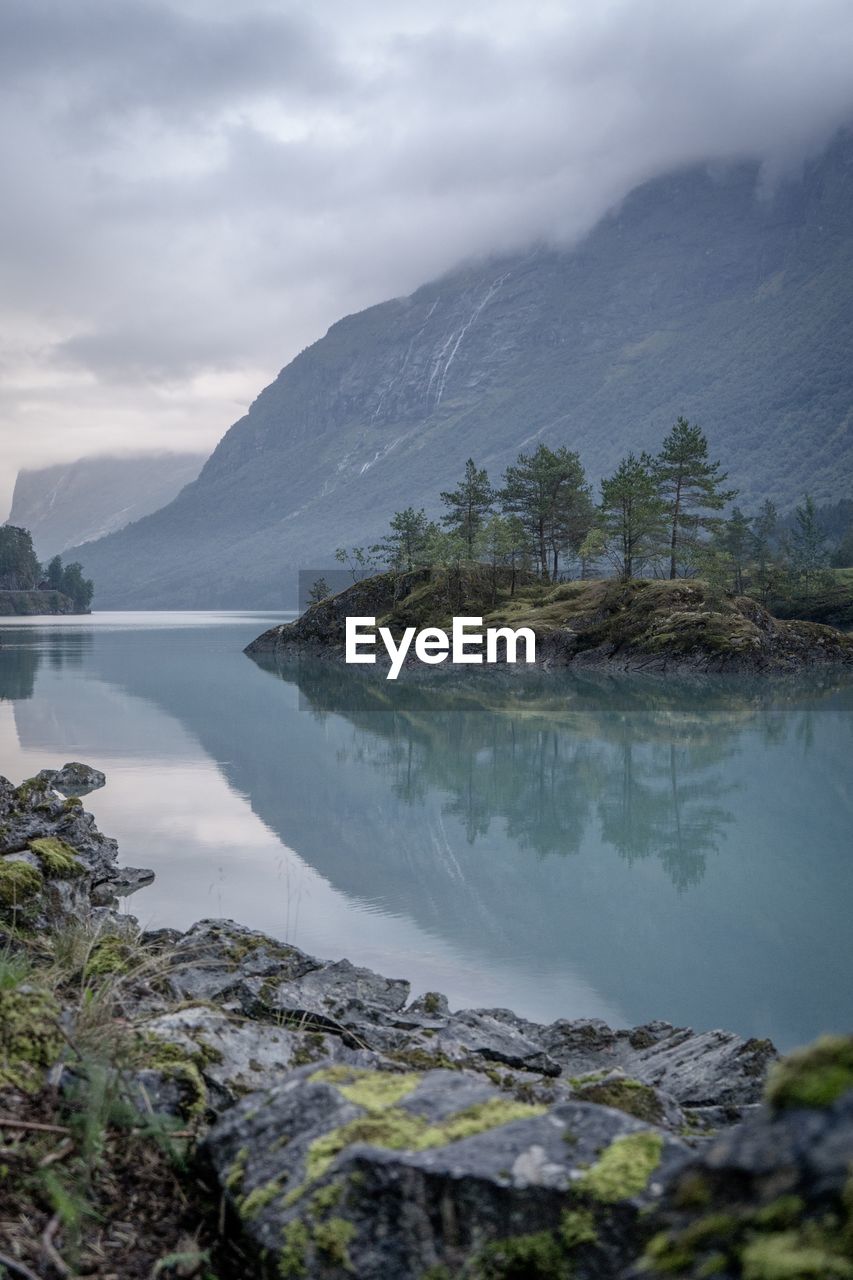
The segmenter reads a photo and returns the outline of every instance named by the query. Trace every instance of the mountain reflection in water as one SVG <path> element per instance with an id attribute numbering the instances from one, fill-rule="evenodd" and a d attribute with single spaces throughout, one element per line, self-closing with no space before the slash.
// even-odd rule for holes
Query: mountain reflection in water
<path id="1" fill-rule="evenodd" d="M 507 1005 L 536 1018 L 591 1015 L 628 1023 L 658 1017 L 699 1027 L 726 1026 L 788 1044 L 849 1025 L 853 962 L 848 919 L 852 884 L 849 770 L 853 684 L 836 676 L 753 682 L 558 673 L 441 673 L 393 682 L 332 663 L 257 664 L 239 652 L 265 620 L 222 617 L 123 623 L 94 619 L 90 628 L 0 628 L 0 697 L 13 700 L 14 720 L 0 721 L 4 773 L 16 777 L 76 756 L 104 768 L 109 785 L 86 801 L 129 862 L 155 867 L 159 880 L 130 904 L 146 923 L 185 925 L 203 914 L 228 914 L 321 954 L 340 955 L 448 992 L 453 1003 Z"/>

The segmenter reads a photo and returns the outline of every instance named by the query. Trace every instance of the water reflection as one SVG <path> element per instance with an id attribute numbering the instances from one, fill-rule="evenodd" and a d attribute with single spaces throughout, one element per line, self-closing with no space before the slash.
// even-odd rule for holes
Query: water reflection
<path id="1" fill-rule="evenodd" d="M 321 721 L 332 715 L 345 717 L 357 729 L 346 746 L 338 746 L 337 761 L 370 765 L 386 778 L 394 794 L 411 807 L 421 806 L 430 791 L 443 795 L 442 812 L 459 820 L 469 845 L 489 837 L 497 822 L 517 846 L 543 857 L 578 854 L 593 823 L 598 825 L 601 839 L 628 863 L 656 857 L 677 890 L 697 886 L 734 817 L 725 801 L 741 785 L 730 766 L 746 728 L 756 728 L 768 745 L 779 741 L 785 723 L 782 714 L 802 701 L 829 697 L 841 686 L 832 676 L 786 683 L 701 681 L 683 682 L 588 676 L 579 679 L 544 673 L 500 679 L 492 673 L 463 681 L 439 674 L 393 685 L 370 673 L 302 660 L 277 662 L 266 657 L 258 662 L 265 671 L 299 688 L 307 708 Z M 796 719 L 796 738 L 808 750 L 812 710 L 805 710 Z"/>
<path id="2" fill-rule="evenodd" d="M 33 697 L 35 677 L 42 657 L 38 650 L 28 646 L 17 648 L 5 648 L 0 663 L 0 700 L 20 700 Z"/>
<path id="3" fill-rule="evenodd" d="M 261 669 L 240 652 L 264 620 L 185 619 L 72 626 L 52 637 L 2 630 L 0 679 L 19 696 L 0 710 L 0 771 L 14 777 L 71 758 L 89 760 L 107 772 L 108 786 L 90 798 L 93 811 L 130 863 L 154 866 L 159 880 L 132 904 L 148 923 L 184 926 L 203 914 L 228 914 L 324 955 L 340 955 L 413 980 L 417 988 L 447 989 L 455 1004 L 502 1004 L 538 1018 L 590 1015 L 624 1023 L 659 1017 L 703 1027 L 728 1026 L 790 1044 L 849 1023 L 853 962 L 848 916 L 852 890 L 850 768 L 853 684 L 832 674 L 787 682 L 683 681 L 542 674 L 389 683 L 352 668 L 306 663 Z M 26 643 L 45 660 L 30 663 L 36 685 L 15 675 Z"/>
<path id="4" fill-rule="evenodd" d="M 2 655 L 0 662 L 0 699 L 13 700 L 27 699 L 33 697 L 36 675 L 41 664 L 45 660 L 54 671 L 82 667 L 85 653 L 91 649 L 92 637 L 86 632 L 67 633 L 31 626 L 27 628 L 4 628 L 0 636 Z"/>

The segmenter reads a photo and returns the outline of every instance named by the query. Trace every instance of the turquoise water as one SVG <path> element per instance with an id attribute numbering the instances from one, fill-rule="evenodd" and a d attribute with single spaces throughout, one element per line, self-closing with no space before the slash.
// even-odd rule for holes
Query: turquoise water
<path id="1" fill-rule="evenodd" d="M 201 916 L 227 915 L 321 955 L 348 958 L 448 995 L 454 1005 L 504 1005 L 538 1020 L 594 1015 L 619 1026 L 657 1018 L 698 1028 L 721 1027 L 775 1039 L 782 1048 L 853 1024 L 853 788 L 853 682 L 836 677 L 782 683 L 524 675 L 384 681 L 367 671 L 323 665 L 267 670 L 242 654 L 243 646 L 274 619 L 268 614 L 102 614 L 80 619 L 5 619 L 0 627 L 0 771 L 15 780 L 76 757 L 105 770 L 108 786 L 85 800 L 128 864 L 153 867 L 158 879 L 127 904 L 146 926 L 185 926 Z"/>

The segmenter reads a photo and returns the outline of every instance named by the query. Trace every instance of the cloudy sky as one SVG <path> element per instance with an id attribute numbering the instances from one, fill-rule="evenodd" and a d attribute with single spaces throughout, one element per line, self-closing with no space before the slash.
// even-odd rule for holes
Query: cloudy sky
<path id="1" fill-rule="evenodd" d="M 595 0 L 357 0 L 1 0 L 0 19 L 0 508 L 6 509 L 17 469 L 94 453 L 163 448 L 209 449 L 283 364 L 343 314 L 409 290 L 466 257 L 548 238 L 570 242 L 637 182 L 687 160 L 755 156 L 771 175 L 821 144 L 839 124 L 853 119 L 853 4 L 848 0 Z"/>

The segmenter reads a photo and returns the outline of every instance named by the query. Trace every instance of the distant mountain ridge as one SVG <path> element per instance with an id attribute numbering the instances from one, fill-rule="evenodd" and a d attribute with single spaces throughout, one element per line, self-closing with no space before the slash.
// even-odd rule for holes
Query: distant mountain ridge
<path id="1" fill-rule="evenodd" d="M 808 489 L 820 503 L 849 497 L 853 463 L 853 137 L 847 132 L 769 197 L 760 198 L 757 164 L 688 168 L 640 186 L 573 250 L 543 248 L 467 266 L 400 298 L 343 319 L 289 364 L 225 436 L 197 478 L 165 509 L 76 552 L 97 585 L 96 607 L 280 607 L 294 602 L 296 568 L 328 565 L 338 543 L 370 541 L 382 532 L 392 510 L 410 504 L 436 510 L 437 494 L 457 479 L 469 454 L 496 478 L 521 448 L 558 441 L 578 450 L 593 480 L 608 472 L 628 449 L 655 448 L 679 412 L 702 423 L 748 509 L 768 496 L 787 509 Z"/>
<path id="2" fill-rule="evenodd" d="M 185 485 L 196 478 L 204 462 L 204 455 L 184 452 L 118 457 L 88 457 L 71 463 L 18 472 L 8 523 L 30 529 L 40 559 L 46 560 L 72 546 L 103 537 L 169 503 Z"/>

